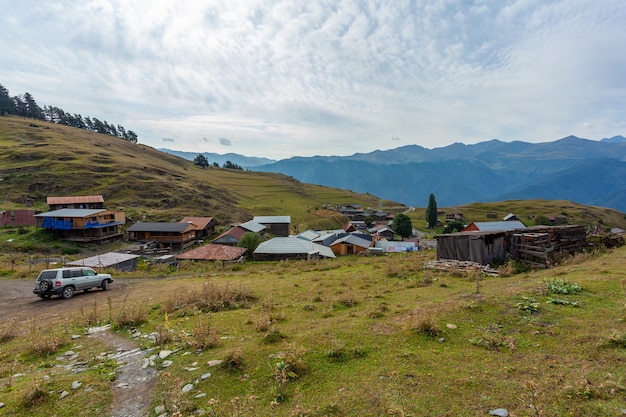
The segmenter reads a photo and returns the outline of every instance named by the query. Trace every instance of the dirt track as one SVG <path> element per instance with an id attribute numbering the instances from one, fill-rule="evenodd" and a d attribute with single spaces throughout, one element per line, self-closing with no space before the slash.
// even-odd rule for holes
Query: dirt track
<path id="1" fill-rule="evenodd" d="M 81 308 L 86 309 L 91 308 L 96 302 L 102 312 L 106 308 L 109 297 L 115 306 L 122 303 L 127 296 L 133 295 L 135 289 L 139 290 L 139 280 L 125 281 L 117 279 L 106 292 L 96 289 L 86 292 L 77 292 L 73 298 L 67 300 L 57 297 L 43 300 L 33 294 L 34 280 L 0 280 L 0 317 L 7 319 L 14 317 L 20 322 L 24 322 L 30 319 L 45 320 L 68 320 L 80 313 Z"/>
<path id="2" fill-rule="evenodd" d="M 53 298 L 43 300 L 33 294 L 34 280 L 0 280 L 0 318 L 5 319 L 16 318 L 21 324 L 35 318 L 37 325 L 44 325 L 50 322 L 61 322 L 80 317 L 81 308 L 88 312 L 96 304 L 99 311 L 103 312 L 108 309 L 109 299 L 114 307 L 126 302 L 136 302 L 142 299 L 150 299 L 153 294 L 161 292 L 163 285 L 159 285 L 160 279 L 153 280 L 135 279 L 127 281 L 116 279 L 106 292 L 98 289 L 85 292 L 78 292 L 71 299 Z M 150 367 L 146 368 L 141 365 L 144 354 L 133 341 L 107 331 L 100 331 L 89 337 L 95 337 L 118 353 L 138 351 L 131 355 L 125 355 L 118 370 L 118 378 L 111 384 L 114 396 L 109 415 L 115 417 L 142 417 L 148 415 L 156 379 L 156 370 Z M 28 331 L 29 325 L 20 326 L 22 331 Z"/>

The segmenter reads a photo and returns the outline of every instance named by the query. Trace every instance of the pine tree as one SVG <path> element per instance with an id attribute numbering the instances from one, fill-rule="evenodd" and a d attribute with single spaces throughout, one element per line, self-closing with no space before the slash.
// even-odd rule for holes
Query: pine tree
<path id="1" fill-rule="evenodd" d="M 426 220 L 429 228 L 434 228 L 437 224 L 437 203 L 434 194 L 430 193 L 429 200 L 425 215 L 426 215 Z"/>

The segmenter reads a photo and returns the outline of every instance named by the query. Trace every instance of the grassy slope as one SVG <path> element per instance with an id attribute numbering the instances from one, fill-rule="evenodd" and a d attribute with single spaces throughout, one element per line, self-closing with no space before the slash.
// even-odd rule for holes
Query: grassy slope
<path id="1" fill-rule="evenodd" d="M 564 200 L 547 200 L 533 199 L 531 200 L 509 200 L 498 202 L 478 202 L 459 206 L 438 208 L 445 213 L 461 213 L 464 217 L 464 223 L 479 222 L 500 221 L 510 213 L 517 215 L 523 223 L 529 226 L 533 225 L 533 218 L 540 215 L 546 216 L 551 215 L 559 216 L 566 215 L 569 224 L 590 225 L 596 225 L 600 224 L 605 226 L 626 229 L 626 215 L 616 210 L 604 207 L 584 205 Z M 422 228 L 425 224 L 425 209 L 418 208 L 409 214 L 415 226 Z M 495 219 L 487 216 L 491 213 L 496 214 Z M 444 222 L 444 216 L 439 216 L 439 221 Z"/>
<path id="2" fill-rule="evenodd" d="M 209 168 L 203 170 L 187 160 L 166 154 L 141 144 L 133 144 L 111 136 L 97 134 L 74 128 L 14 117 L 0 117 L 0 174 L 2 189 L 0 205 L 3 209 L 23 207 L 26 198 L 34 199 L 38 208 L 45 209 L 46 196 L 102 194 L 110 208 L 124 207 L 131 221 L 145 218 L 160 221 L 178 221 L 184 215 L 214 216 L 221 224 L 249 219 L 254 215 L 291 215 L 293 224 L 300 228 L 306 228 L 307 224 L 299 224 L 309 211 L 326 203 L 339 204 L 359 203 L 365 206 L 379 207 L 391 211 L 403 208 L 399 204 L 382 200 L 370 195 L 301 183 L 285 175 Z"/>

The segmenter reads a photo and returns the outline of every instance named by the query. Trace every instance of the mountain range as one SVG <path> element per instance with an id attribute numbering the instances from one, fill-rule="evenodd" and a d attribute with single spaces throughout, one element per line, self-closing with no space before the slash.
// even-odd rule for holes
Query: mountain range
<path id="1" fill-rule="evenodd" d="M 583 204 L 606 207 L 626 212 L 626 137 L 616 136 L 598 141 L 569 136 L 552 142 L 532 143 L 518 141 L 506 142 L 496 139 L 469 145 L 458 143 L 439 148 L 429 149 L 414 144 L 383 151 L 379 150 L 368 153 L 357 153 L 350 156 L 329 156 L 297 157 L 276 161 L 260 158 L 252 158 L 234 154 L 223 155 L 205 154 L 210 162 L 223 158 L 251 170 L 286 174 L 302 182 L 345 189 L 361 193 L 369 193 L 382 198 L 403 203 L 410 206 L 426 207 L 430 193 L 435 195 L 438 205 L 446 207 L 472 203 L 518 199 L 563 199 Z M 160 149 L 192 161 L 198 154 Z"/>

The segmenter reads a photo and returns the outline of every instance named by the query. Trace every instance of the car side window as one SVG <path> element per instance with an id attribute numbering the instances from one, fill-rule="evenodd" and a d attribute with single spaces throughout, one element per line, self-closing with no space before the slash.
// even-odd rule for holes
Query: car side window
<path id="1" fill-rule="evenodd" d="M 96 275 L 94 271 L 89 269 L 85 269 L 84 271 L 83 269 L 83 276 L 94 276 Z"/>
<path id="2" fill-rule="evenodd" d="M 80 277 L 82 273 L 81 270 L 72 270 L 71 272 L 71 276 L 74 277 Z"/>
<path id="3" fill-rule="evenodd" d="M 63 270 L 62 273 L 62 277 L 65 278 L 70 278 L 70 271 L 68 270 Z"/>

